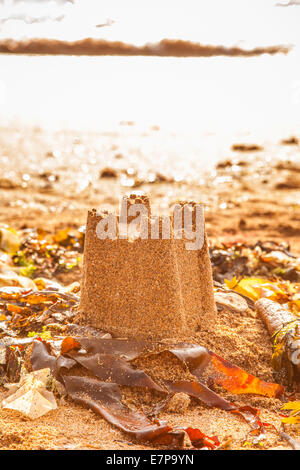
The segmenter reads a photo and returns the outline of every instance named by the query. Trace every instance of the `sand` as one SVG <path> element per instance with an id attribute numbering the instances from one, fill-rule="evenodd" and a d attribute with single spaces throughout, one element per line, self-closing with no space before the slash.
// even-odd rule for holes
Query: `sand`
<path id="1" fill-rule="evenodd" d="M 231 153 L 228 161 L 201 180 L 173 182 L 166 171 L 160 183 L 141 183 L 138 189 L 149 193 L 152 200 L 166 208 L 180 199 L 193 200 L 206 203 L 206 229 L 211 241 L 221 240 L 227 242 L 241 240 L 251 241 L 264 240 L 288 241 L 293 252 L 300 254 L 300 207 L 299 170 L 297 165 L 264 160 L 266 156 L 263 150 L 256 155 L 255 163 L 251 163 L 248 153 Z M 75 138 L 86 144 L 92 145 L 87 136 L 67 133 L 60 142 L 51 140 L 48 134 L 38 130 L 28 131 L 27 140 L 20 140 L 17 145 L 12 145 L 15 130 L 2 130 L 0 141 L 2 150 L 9 159 L 16 156 L 23 164 L 14 164 L 14 175 L 10 175 L 11 163 L 7 164 L 7 172 L 3 170 L 0 176 L 0 221 L 16 228 L 42 226 L 51 230 L 68 226 L 77 227 L 85 223 L 87 210 L 106 203 L 116 210 L 119 194 L 129 190 L 121 184 L 123 172 L 118 170 L 117 177 L 103 178 L 96 177 L 85 188 L 78 190 L 75 168 L 71 168 L 64 159 L 51 156 L 51 152 L 60 152 L 64 154 L 66 142 L 72 142 Z M 133 449 L 150 448 L 131 441 L 127 436 L 90 411 L 66 400 L 57 409 L 36 421 L 32 422 L 12 411 L 0 409 L 0 449 Z M 225 309 L 218 313 L 214 335 L 200 332 L 191 336 L 190 340 L 208 347 L 232 362 L 264 380 L 274 381 L 278 378 L 270 367 L 271 343 L 265 327 L 255 313 L 232 313 Z M 209 435 L 217 434 L 223 445 L 241 449 L 250 427 L 238 417 L 221 410 L 210 409 L 192 400 L 183 414 L 167 411 L 161 413 L 160 419 L 166 419 L 172 426 L 197 427 Z M 255 406 L 261 409 L 262 419 L 279 427 L 281 401 L 255 396 L 234 396 L 235 403 Z M 126 401 L 137 407 L 144 405 L 158 398 L 123 388 L 122 392 Z M 93 170 L 95 174 L 107 165 L 107 160 L 114 161 L 121 160 L 125 169 L 129 163 L 119 147 L 110 154 Z M 286 446 L 275 433 L 268 430 L 264 448 Z M 42 174 L 38 174 L 38 164 L 35 168 L 27 165 L 24 157 L 32 155 L 32 149 L 42 162 Z M 145 362 L 142 366 L 155 378 L 161 373 L 161 369 Z M 300 148 L 296 145 L 287 147 L 297 156 Z M 298 431 L 289 426 L 289 435 L 296 436 Z M 221 396 L 232 399 L 230 394 L 222 391 Z M 4 396 L 5 390 L 0 387 L 0 396 Z M 30 174 L 30 180 L 24 179 L 24 174 Z M 167 365 L 170 358 L 164 358 Z"/>

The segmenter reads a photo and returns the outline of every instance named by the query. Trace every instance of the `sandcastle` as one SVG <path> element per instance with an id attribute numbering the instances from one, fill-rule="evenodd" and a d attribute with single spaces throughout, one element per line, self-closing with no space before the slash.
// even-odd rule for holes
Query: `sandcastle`
<path id="1" fill-rule="evenodd" d="M 99 239 L 99 223 L 108 223 L 110 218 L 115 217 L 118 223 L 121 217 L 106 212 L 98 214 L 95 209 L 89 211 L 87 220 L 81 295 L 79 310 L 82 322 L 109 332 L 115 336 L 125 338 L 170 339 L 183 339 L 192 336 L 196 331 L 213 329 L 216 318 L 216 312 L 213 294 L 212 274 L 205 231 L 201 250 L 186 250 L 186 237 L 179 238 L 174 229 L 174 217 L 171 217 L 171 227 L 167 239 L 163 230 L 165 220 L 160 215 L 158 219 L 156 238 L 143 238 L 141 226 L 136 225 L 137 233 L 126 238 L 118 227 L 114 238 Z M 139 204 L 148 211 L 143 220 L 147 229 L 151 230 L 153 220 L 148 197 L 134 194 L 123 198 L 128 216 L 128 223 L 134 222 L 134 217 L 129 215 L 132 204 Z M 192 219 L 194 224 L 195 220 L 192 206 Z M 184 209 L 185 203 L 179 204 Z"/>

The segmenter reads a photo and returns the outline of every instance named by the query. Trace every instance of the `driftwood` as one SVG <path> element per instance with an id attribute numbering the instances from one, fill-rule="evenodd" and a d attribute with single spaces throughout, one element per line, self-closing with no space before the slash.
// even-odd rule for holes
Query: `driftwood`
<path id="1" fill-rule="evenodd" d="M 296 320 L 296 317 L 291 312 L 284 308 L 279 304 L 266 298 L 262 298 L 256 302 L 256 309 L 259 314 L 264 322 L 271 336 L 272 336 L 278 332 L 286 325 Z"/>
<path id="2" fill-rule="evenodd" d="M 257 311 L 264 322 L 273 340 L 273 348 L 272 365 L 276 370 L 287 369 L 289 381 L 295 380 L 300 381 L 300 318 L 277 303 L 265 298 L 262 298 L 256 302 L 255 306 Z"/>

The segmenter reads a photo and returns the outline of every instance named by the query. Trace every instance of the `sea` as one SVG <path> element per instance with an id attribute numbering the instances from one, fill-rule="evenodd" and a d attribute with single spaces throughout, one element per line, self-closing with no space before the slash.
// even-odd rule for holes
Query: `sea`
<path id="1" fill-rule="evenodd" d="M 120 136 L 141 143 L 145 134 L 153 132 L 144 151 L 160 156 L 172 154 L 172 158 L 201 158 L 205 165 L 224 157 L 233 142 L 253 142 L 263 145 L 271 145 L 291 135 L 300 135 L 300 0 L 108 0 L 1 0 L 0 5 L 0 44 L 11 40 L 16 44 L 35 40 L 50 41 L 57 40 L 61 43 L 74 43 L 90 38 L 128 50 L 128 54 L 100 55 L 26 54 L 0 53 L 0 125 L 2 129 L 11 126 L 37 126 L 43 128 L 115 133 Z M 177 42 L 184 46 L 184 57 L 165 55 L 161 45 Z M 146 45 L 152 52 L 150 56 L 142 55 Z M 133 46 L 135 55 L 129 53 Z"/>

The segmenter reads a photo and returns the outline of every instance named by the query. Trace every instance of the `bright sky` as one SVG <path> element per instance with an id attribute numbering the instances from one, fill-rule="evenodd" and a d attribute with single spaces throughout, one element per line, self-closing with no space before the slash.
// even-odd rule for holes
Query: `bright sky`
<path id="1" fill-rule="evenodd" d="M 0 30 L 1 37 L 8 36 L 21 37 L 25 35 L 44 37 L 57 37 L 74 40 L 80 37 L 93 36 L 139 44 L 156 41 L 165 38 L 182 38 L 204 43 L 221 44 L 230 45 L 245 42 L 245 46 L 266 45 L 277 43 L 300 43 L 299 32 L 300 6 L 282 7 L 275 7 L 279 0 L 142 0 L 77 0 L 75 4 L 67 3 L 63 5 L 54 2 L 32 2 L 27 0 L 19 3 L 7 2 L 0 6 L 0 19 L 8 16 L 24 14 L 28 16 L 41 17 L 48 16 L 55 18 L 62 14 L 66 15 L 64 20 L 56 23 L 51 22 L 26 25 L 18 20 L 5 23 Z M 105 23 L 108 18 L 115 20 L 113 26 L 102 28 L 95 28 L 96 24 Z M 287 0 L 279 1 L 286 4 Z"/>
<path id="2" fill-rule="evenodd" d="M 286 55 L 265 55 L 250 59 L 221 57 L 188 59 L 97 57 L 58 57 L 0 56 L 0 121 L 16 116 L 25 121 L 41 124 L 52 122 L 58 127 L 93 128 L 97 129 L 110 128 L 121 120 L 132 120 L 138 123 L 158 124 L 172 128 L 191 128 L 230 135 L 239 129 L 262 129 L 265 134 L 269 128 L 271 134 L 300 125 L 300 47 Z M 157 41 L 163 38 L 181 38 L 208 44 L 238 45 L 245 48 L 275 44 L 300 44 L 300 6 L 275 7 L 276 0 L 77 0 L 75 5 L 53 3 L 28 1 L 0 4 L 0 19 L 23 12 L 36 17 L 67 15 L 63 21 L 24 25 L 22 20 L 0 24 L 0 37 L 57 37 L 71 40 L 92 36 L 138 44 Z M 112 26 L 101 28 L 94 27 L 110 19 L 116 20 Z"/>

